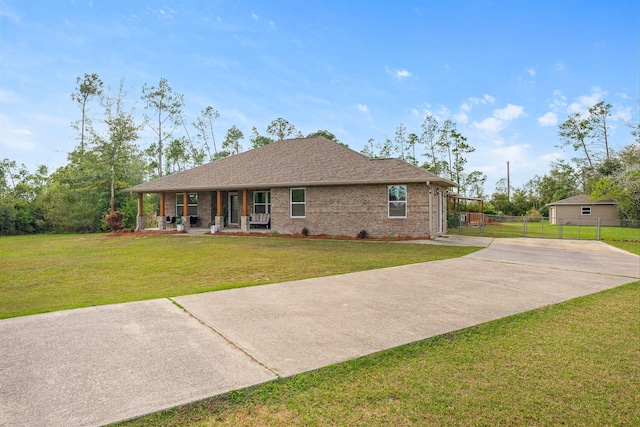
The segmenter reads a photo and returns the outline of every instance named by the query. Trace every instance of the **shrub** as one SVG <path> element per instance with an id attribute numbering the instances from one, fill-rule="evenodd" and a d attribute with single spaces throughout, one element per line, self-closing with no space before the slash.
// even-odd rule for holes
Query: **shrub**
<path id="1" fill-rule="evenodd" d="M 357 238 L 361 239 L 365 239 L 369 237 L 369 236 L 366 230 L 362 229 L 357 235 Z"/>
<path id="2" fill-rule="evenodd" d="M 526 213 L 527 219 L 530 222 L 540 222 L 542 219 L 542 213 L 534 208 L 532 208 Z"/>
<path id="3" fill-rule="evenodd" d="M 309 235 L 309 231 L 306 227 L 302 229 L 301 233 L 303 236 L 307 236 Z"/>

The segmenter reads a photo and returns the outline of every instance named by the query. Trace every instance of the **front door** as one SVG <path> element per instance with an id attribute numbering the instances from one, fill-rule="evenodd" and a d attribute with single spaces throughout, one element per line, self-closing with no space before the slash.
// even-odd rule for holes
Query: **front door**
<path id="1" fill-rule="evenodd" d="M 239 225 L 239 197 L 237 192 L 233 193 L 229 193 L 229 197 L 228 204 L 229 204 L 228 223 L 231 225 Z"/>

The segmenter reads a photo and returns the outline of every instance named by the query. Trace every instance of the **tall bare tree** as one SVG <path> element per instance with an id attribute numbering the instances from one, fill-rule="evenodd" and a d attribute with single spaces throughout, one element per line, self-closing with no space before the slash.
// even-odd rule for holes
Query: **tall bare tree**
<path id="1" fill-rule="evenodd" d="M 610 111 L 612 107 L 612 105 L 602 101 L 589 108 L 589 123 L 592 130 L 591 136 L 604 146 L 606 160 L 610 159 L 609 143 L 608 139 L 609 135 L 608 128 L 608 119 L 611 115 Z"/>
<path id="2" fill-rule="evenodd" d="M 115 190 L 119 178 L 125 174 L 126 169 L 130 167 L 137 152 L 137 148 L 134 143 L 138 138 L 138 132 L 140 127 L 136 125 L 131 114 L 124 109 L 124 83 L 121 79 L 118 95 L 108 96 L 104 102 L 105 114 L 104 122 L 108 128 L 105 136 L 94 134 L 95 151 L 101 164 L 108 167 L 107 173 L 110 189 L 110 211 L 112 215 L 115 210 Z"/>
<path id="3" fill-rule="evenodd" d="M 267 133 L 274 136 L 278 138 L 278 140 L 282 140 L 289 136 L 296 134 L 296 129 L 294 125 L 293 125 L 285 119 L 281 118 L 277 118 L 270 123 L 267 127 Z"/>
<path id="4" fill-rule="evenodd" d="M 588 119 L 584 118 L 580 113 L 574 113 L 567 118 L 567 120 L 560 125 L 558 134 L 563 142 L 559 145 L 559 149 L 571 145 L 575 151 L 583 151 L 590 169 L 593 167 L 592 156 L 592 150 L 589 146 L 587 139 L 593 129 Z"/>
<path id="5" fill-rule="evenodd" d="M 153 116 L 144 114 L 145 125 L 154 131 L 157 137 L 157 144 L 152 144 L 151 151 L 156 152 L 158 163 L 158 176 L 163 176 L 163 145 L 164 141 L 171 138 L 176 128 L 181 122 L 181 115 L 184 104 L 184 96 L 173 91 L 166 78 L 161 78 L 157 87 L 144 85 L 142 89 L 142 99 L 145 103 L 145 107 L 152 112 Z"/>
<path id="6" fill-rule="evenodd" d="M 85 149 L 85 131 L 86 127 L 91 125 L 91 121 L 87 116 L 87 104 L 90 99 L 96 96 L 100 97 L 102 94 L 103 83 L 96 73 L 91 74 L 85 74 L 84 77 L 77 77 L 77 83 L 78 85 L 75 92 L 71 94 L 71 98 L 78 103 L 81 109 L 82 116 L 80 122 L 74 122 L 73 126 L 80 129 L 80 149 L 83 153 Z"/>

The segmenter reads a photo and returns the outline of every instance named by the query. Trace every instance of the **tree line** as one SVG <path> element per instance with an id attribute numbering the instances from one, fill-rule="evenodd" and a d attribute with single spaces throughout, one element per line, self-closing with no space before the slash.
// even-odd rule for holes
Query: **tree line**
<path id="1" fill-rule="evenodd" d="M 485 206 L 485 213 L 512 215 L 536 215 L 548 216 L 547 204 L 579 194 L 589 194 L 594 201 L 603 200 L 617 200 L 621 218 L 640 221 L 640 124 L 620 121 L 630 132 L 634 140 L 631 144 L 616 150 L 612 148 L 609 140 L 612 105 L 601 100 L 583 113 L 573 113 L 559 126 L 558 135 L 560 142 L 556 147 L 562 149 L 571 148 L 575 155 L 569 162 L 557 161 L 552 163 L 550 171 L 542 176 L 535 176 L 522 186 L 509 191 L 505 178 L 497 182 L 496 189 Z"/>
<path id="2" fill-rule="evenodd" d="M 70 99 L 78 106 L 79 119 L 70 124 L 77 132 L 78 145 L 68 154 L 66 164 L 50 173 L 45 165 L 40 166 L 33 172 L 9 159 L 0 161 L 0 235 L 52 232 L 95 232 L 108 230 L 105 215 L 121 212 L 124 227 L 134 227 L 137 214 L 137 198 L 121 190 L 146 181 L 242 152 L 245 135 L 236 125 L 231 126 L 220 140 L 214 127 L 221 114 L 209 105 L 189 119 L 184 112 L 184 96 L 174 90 L 166 79 L 160 79 L 157 85 L 143 85 L 139 97 L 144 107 L 142 119 L 137 122 L 122 80 L 116 90 L 108 89 L 97 74 L 86 74 L 78 78 Z M 370 139 L 361 152 L 373 158 L 396 157 L 455 182 L 461 195 L 486 199 L 487 212 L 521 215 L 534 210 L 546 213 L 545 204 L 577 193 L 589 193 L 595 198 L 617 199 L 624 216 L 640 220 L 640 147 L 638 126 L 630 126 L 636 142 L 617 151 L 611 148 L 608 139 L 611 106 L 602 102 L 592 107 L 586 115 L 573 114 L 559 127 L 560 147 L 573 147 L 577 155 L 572 163 L 556 162 L 547 175 L 534 177 L 522 187 L 514 189 L 510 198 L 504 180 L 499 181 L 491 198 L 483 193 L 487 176 L 479 171 L 467 171 L 468 155 L 476 150 L 451 120 L 440 121 L 427 114 L 418 131 L 409 131 L 403 123 L 397 127 L 394 138 L 378 142 Z M 276 118 L 261 132 L 254 126 L 249 137 L 249 148 L 256 148 L 282 139 L 305 136 L 292 124 L 283 118 Z M 154 139 L 143 148 L 139 145 L 140 135 L 147 128 Z M 321 136 L 340 143 L 334 134 L 326 130 L 319 130 L 306 136 Z M 144 195 L 146 206 L 158 206 L 158 195 Z M 96 106 L 98 114 L 88 114 Z"/>
<path id="3" fill-rule="evenodd" d="M 184 96 L 174 90 L 166 79 L 160 79 L 157 85 L 143 85 L 140 96 L 144 109 L 143 119 L 137 123 L 122 80 L 116 90 L 107 89 L 98 74 L 87 74 L 77 78 L 77 85 L 70 98 L 78 107 L 80 118 L 70 124 L 77 132 L 78 144 L 67 156 L 67 163 L 51 173 L 45 165 L 38 166 L 35 172 L 30 172 L 26 166 L 9 159 L 0 160 L 0 235 L 23 234 L 46 232 L 95 232 L 108 230 L 106 215 L 121 212 L 124 227 L 135 227 L 137 212 L 137 197 L 121 190 L 149 180 L 181 171 L 243 151 L 244 133 L 235 125 L 228 129 L 220 142 L 213 127 L 220 115 L 211 105 L 206 107 L 189 120 L 184 113 Z M 284 118 L 277 118 L 268 125 L 264 135 L 254 126 L 249 139 L 252 148 L 290 137 L 305 136 Z M 153 141 L 143 148 L 139 145 L 140 134 L 146 128 L 154 135 Z M 339 143 L 334 134 L 325 130 L 319 130 L 306 136 L 320 135 Z M 158 195 L 146 195 L 145 206 L 158 206 Z M 90 107 L 98 107 L 99 114 L 89 115 Z"/>

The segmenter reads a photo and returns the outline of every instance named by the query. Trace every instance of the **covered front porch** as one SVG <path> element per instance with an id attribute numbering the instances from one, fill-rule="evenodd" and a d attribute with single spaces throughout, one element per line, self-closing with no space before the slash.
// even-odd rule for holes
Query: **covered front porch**
<path id="1" fill-rule="evenodd" d="M 226 190 L 163 192 L 159 193 L 159 207 L 157 217 L 157 230 L 170 230 L 182 226 L 186 230 L 200 230 L 209 231 L 211 226 L 215 226 L 216 231 L 243 232 L 258 232 L 271 229 L 271 192 L 267 189 L 231 189 Z M 143 193 L 138 193 L 138 205 L 137 230 L 145 230 Z"/>

